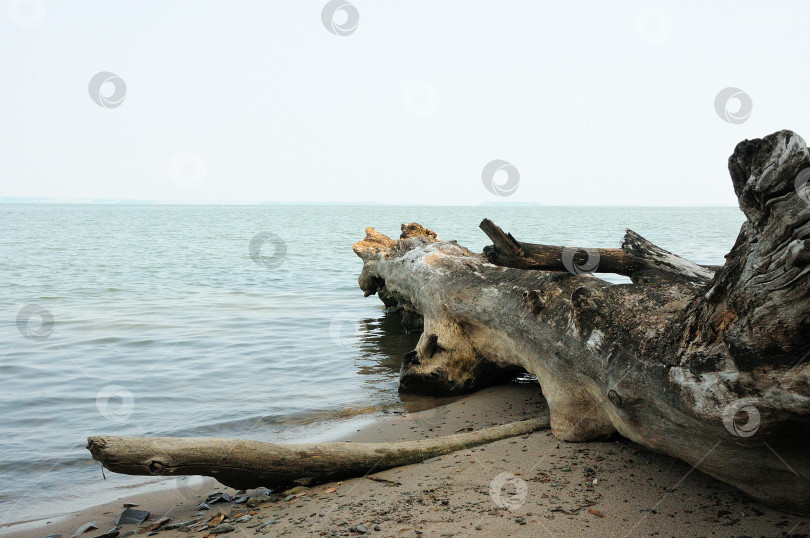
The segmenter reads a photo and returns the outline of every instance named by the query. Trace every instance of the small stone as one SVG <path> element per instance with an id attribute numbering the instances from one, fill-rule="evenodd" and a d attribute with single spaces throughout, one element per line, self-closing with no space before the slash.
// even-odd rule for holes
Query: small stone
<path id="1" fill-rule="evenodd" d="M 219 491 L 215 491 L 210 493 L 207 498 L 205 502 L 210 505 L 218 502 L 229 502 L 233 499 L 229 495 L 223 492 Z"/>
<path id="2" fill-rule="evenodd" d="M 97 536 L 94 538 L 116 538 L 120 533 L 120 531 L 118 527 L 114 527 L 110 529 L 105 533 Z"/>
<path id="3" fill-rule="evenodd" d="M 155 532 L 161 527 L 169 522 L 171 518 L 163 517 L 152 525 L 145 527 L 147 533 Z M 143 529 L 140 533 L 144 533 Z"/>
<path id="4" fill-rule="evenodd" d="M 479 524 L 474 526 L 475 530 L 480 530 L 478 531 L 482 530 L 483 527 Z"/>
<path id="5" fill-rule="evenodd" d="M 99 529 L 97 522 L 93 521 L 94 522 L 89 522 L 81 526 L 71 537 L 74 538 L 92 530 Z"/>
<path id="6" fill-rule="evenodd" d="M 258 530 L 262 530 L 276 523 L 276 519 L 272 518 L 260 526 Z"/>
<path id="7" fill-rule="evenodd" d="M 368 532 L 368 528 L 364 525 L 361 524 L 354 527 L 354 531 L 361 534 L 364 534 Z"/>
<path id="8" fill-rule="evenodd" d="M 311 489 L 305 486 L 297 486 L 292 488 L 291 488 L 281 493 L 285 496 L 292 495 L 296 495 L 310 490 Z"/>
<path id="9" fill-rule="evenodd" d="M 232 532 L 236 530 L 234 526 L 227 523 L 223 523 L 208 531 L 211 534 L 223 534 Z"/>
<path id="10" fill-rule="evenodd" d="M 124 510 L 118 517 L 115 522 L 116 526 L 119 526 L 127 524 L 139 525 L 145 521 L 149 517 L 150 513 L 149 511 L 139 510 L 129 507 Z"/>
<path id="11" fill-rule="evenodd" d="M 272 500 L 271 496 L 263 495 L 258 495 L 260 496 L 253 497 L 247 500 L 247 508 L 254 508 L 259 506 L 264 503 Z"/>

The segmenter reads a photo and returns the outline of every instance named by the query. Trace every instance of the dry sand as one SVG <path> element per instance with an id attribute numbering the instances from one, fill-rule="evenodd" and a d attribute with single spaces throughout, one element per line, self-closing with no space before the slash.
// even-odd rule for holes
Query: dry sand
<path id="1" fill-rule="evenodd" d="M 243 504 L 220 502 L 198 515 L 195 507 L 216 489 L 236 496 L 236 492 L 211 480 L 202 485 L 194 479 L 167 480 L 162 490 L 127 498 L 58 518 L 0 528 L 0 534 L 41 537 L 55 532 L 69 538 L 83 524 L 95 520 L 100 528 L 83 535 L 89 538 L 101 535 L 113 526 L 126 501 L 152 513 L 144 527 L 166 517 L 174 523 L 197 519 L 205 521 L 220 514 L 229 516 L 235 530 L 222 536 L 357 536 L 364 534 L 379 536 L 686 536 L 805 536 L 808 530 L 805 520 L 762 506 L 731 487 L 717 481 L 672 458 L 656 454 L 624 439 L 576 444 L 559 442 L 546 430 L 526 436 L 504 440 L 415 465 L 370 474 L 366 477 L 315 486 L 287 499 L 273 500 L 249 509 Z M 464 428 L 482 428 L 548 412 L 537 385 L 510 385 L 488 389 L 431 410 L 384 418 L 349 436 L 351 442 L 411 440 L 455 433 Z M 160 530 L 160 536 L 205 536 L 208 530 Z M 140 528 L 129 524 L 121 528 L 121 537 Z"/>

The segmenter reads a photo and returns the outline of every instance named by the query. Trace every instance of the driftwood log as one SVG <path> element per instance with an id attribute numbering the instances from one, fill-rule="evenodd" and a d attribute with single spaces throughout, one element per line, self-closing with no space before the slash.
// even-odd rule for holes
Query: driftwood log
<path id="1" fill-rule="evenodd" d="M 196 475 L 211 476 L 223 484 L 239 489 L 288 485 L 299 479 L 308 478 L 317 482 L 359 476 L 400 466 L 418 463 L 427 459 L 502 439 L 526 434 L 539 429 L 548 428 L 548 415 L 527 420 L 433 439 L 392 443 L 355 443 L 339 442 L 315 444 L 291 444 L 285 445 L 238 439 L 157 437 L 126 437 L 100 436 L 88 438 L 87 447 L 93 457 L 108 469 L 122 474 L 165 476 Z"/>
<path id="2" fill-rule="evenodd" d="M 746 220 L 722 267 L 703 267 L 669 253 L 628 230 L 620 249 L 566 249 L 520 242 L 486 219 L 480 226 L 494 243 L 480 256 L 453 242 L 445 242 L 418 224 L 405 225 L 397 242 L 371 228 L 353 250 L 365 261 L 359 282 L 366 295 L 376 294 L 387 306 L 403 310 L 410 324 L 424 329 L 416 349 L 403 360 L 400 389 L 436 393 L 462 393 L 490 383 L 498 371 L 518 367 L 537 376 L 550 409 L 552 431 L 559 439 L 573 441 L 595 440 L 616 432 L 652 450 L 675 456 L 771 505 L 799 513 L 810 513 L 810 284 L 810 198 L 798 179 L 810 166 L 807 144 L 797 134 L 783 130 L 765 138 L 740 142 L 729 160 L 731 180 Z M 588 274 L 597 270 L 630 276 L 633 284 L 613 285 Z"/>
<path id="3" fill-rule="evenodd" d="M 652 450 L 675 456 L 771 505 L 802 514 L 810 513 L 810 360 L 810 196 L 800 181 L 810 167 L 810 155 L 802 138 L 785 130 L 764 138 L 740 143 L 728 163 L 738 202 L 747 219 L 722 268 L 700 266 L 667 252 L 629 230 L 620 249 L 569 249 L 520 242 L 486 219 L 481 226 L 493 242 L 482 256 L 415 224 L 405 225 L 398 241 L 369 228 L 353 249 L 365 262 L 358 282 L 367 296 L 375 294 L 388 306 L 402 311 L 405 327 L 424 329 L 416 349 L 403 358 L 400 389 L 437 393 L 463 393 L 494 382 L 501 376 L 524 370 L 537 376 L 549 406 L 551 431 L 562 441 L 584 441 L 602 438 L 616 432 Z M 434 440 L 384 444 L 275 445 L 244 440 L 90 437 L 87 445 L 94 458 L 112 471 L 143 475 L 206 474 L 237 488 L 283 484 L 299 478 L 334 479 L 406 464 L 543 427 L 548 421 L 538 419 Z M 589 274 L 602 271 L 630 276 L 632 285 L 612 285 Z"/>

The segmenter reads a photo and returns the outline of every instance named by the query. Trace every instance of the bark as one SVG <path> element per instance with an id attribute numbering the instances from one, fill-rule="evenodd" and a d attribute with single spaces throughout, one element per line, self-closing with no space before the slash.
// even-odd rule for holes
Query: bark
<path id="1" fill-rule="evenodd" d="M 594 270 L 630 275 L 633 285 L 612 285 L 590 275 L 592 249 L 579 250 L 550 246 L 522 243 L 485 219 L 481 226 L 494 243 L 481 256 L 414 224 L 406 226 L 397 242 L 371 229 L 353 248 L 365 263 L 358 282 L 367 295 L 376 293 L 385 304 L 423 320 L 424 331 L 414 352 L 402 363 L 401 389 L 435 392 L 467 391 L 484 382 L 494 369 L 519 367 L 537 376 L 550 408 L 552 433 L 564 441 L 587 441 L 617 432 L 653 450 L 675 456 L 765 502 L 799 513 L 810 513 L 810 365 L 806 359 L 810 349 L 810 206 L 796 185 L 799 174 L 810 166 L 810 155 L 802 138 L 788 130 L 740 143 L 728 161 L 732 182 L 746 220 L 722 268 L 701 267 L 659 248 L 629 230 L 620 249 L 596 249 L 600 263 Z"/>
<path id="2" fill-rule="evenodd" d="M 214 477 L 223 484 L 239 489 L 290 485 L 295 479 L 308 478 L 323 481 L 358 476 L 391 468 L 420 462 L 426 459 L 510 437 L 522 435 L 548 427 L 548 416 L 541 416 L 528 420 L 434 439 L 393 443 L 349 443 L 345 442 L 283 445 L 246 440 L 209 438 L 135 437 L 89 437 L 87 447 L 93 457 L 109 470 L 123 474 L 171 476 L 186 475 L 201 475 Z"/>

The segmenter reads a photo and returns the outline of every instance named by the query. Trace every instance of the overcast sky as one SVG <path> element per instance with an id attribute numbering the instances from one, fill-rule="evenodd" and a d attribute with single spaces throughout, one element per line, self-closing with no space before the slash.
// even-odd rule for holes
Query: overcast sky
<path id="1" fill-rule="evenodd" d="M 727 159 L 737 142 L 787 128 L 810 137 L 808 54 L 810 9 L 809 1 L 538 2 L 356 0 L 330 18 L 326 1 L 30 1 L 12 0 L 0 19 L 0 197 L 30 197 L 224 202 L 309 201 L 463 204 L 506 201 L 552 205 L 736 205 L 727 171 Z M 509 163 L 518 188 L 503 169 L 487 190 L 481 172 L 494 159 Z M 726 88 L 739 95 L 716 107 L 717 95 Z M 92 98 L 91 81 L 98 72 L 104 83 Z"/>

